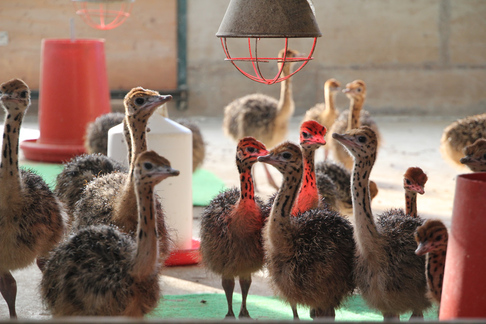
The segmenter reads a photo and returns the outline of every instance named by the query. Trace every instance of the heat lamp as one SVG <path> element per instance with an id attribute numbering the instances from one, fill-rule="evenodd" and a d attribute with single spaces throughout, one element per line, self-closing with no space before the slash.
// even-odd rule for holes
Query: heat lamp
<path id="1" fill-rule="evenodd" d="M 102 30 L 108 30 L 113 29 L 123 24 L 130 15 L 135 0 L 72 0 L 76 9 L 76 13 L 81 16 L 84 22 L 90 26 Z"/>
<path id="2" fill-rule="evenodd" d="M 311 0 L 231 0 L 222 21 L 216 36 L 220 38 L 226 60 L 231 62 L 237 70 L 250 79 L 259 83 L 270 84 L 281 82 L 301 70 L 312 58 L 318 37 L 322 35 L 317 24 Z M 300 57 L 286 57 L 285 55 L 281 58 L 269 56 L 260 57 L 258 53 L 259 45 L 262 39 L 284 39 L 285 54 L 287 51 L 289 38 L 313 38 L 312 46 L 307 55 Z M 292 73 L 284 77 L 280 77 L 283 67 L 282 63 L 276 75 L 270 79 L 263 76 L 261 64 L 275 61 L 284 63 L 292 61 L 302 63 Z M 229 38 L 247 38 L 248 46 L 248 56 L 234 57 L 230 54 L 228 42 Z M 240 65 L 245 62 L 250 64 L 250 72 L 245 71 Z"/>

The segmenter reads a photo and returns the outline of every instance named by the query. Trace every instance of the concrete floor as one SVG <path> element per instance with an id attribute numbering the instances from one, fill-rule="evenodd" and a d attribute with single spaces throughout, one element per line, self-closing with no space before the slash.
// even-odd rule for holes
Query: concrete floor
<path id="1" fill-rule="evenodd" d="M 371 176 L 379 188 L 379 193 L 372 204 L 375 215 L 390 207 L 404 207 L 404 192 L 402 186 L 402 175 L 409 166 L 420 166 L 427 174 L 429 179 L 425 187 L 425 195 L 418 197 L 418 210 L 422 217 L 442 219 L 449 227 L 451 218 L 456 174 L 470 171 L 455 169 L 442 159 L 439 150 L 440 137 L 445 126 L 456 118 L 384 116 L 375 118 L 380 128 L 384 141 Z M 197 118 L 207 145 L 206 158 L 203 167 L 222 178 L 228 187 L 238 185 L 238 176 L 234 161 L 235 151 L 235 144 L 223 135 L 221 127 L 221 118 Z M 162 278 L 163 294 L 168 295 L 195 293 L 222 292 L 220 278 L 210 273 L 201 265 L 174 267 L 165 268 Z M 39 300 L 38 287 L 41 276 L 40 271 L 34 266 L 13 273 L 18 285 L 17 310 L 20 319 L 43 319 L 50 318 Z M 255 274 L 249 294 L 273 295 L 264 271 Z M 255 174 L 260 196 L 266 197 L 275 191 L 267 184 L 261 165 L 256 165 Z M 21 138 L 37 137 L 35 120 L 27 120 L 21 133 Z M 288 139 L 297 143 L 301 116 L 293 117 Z M 193 234 L 198 238 L 201 207 L 195 207 L 194 211 Z M 8 317 L 7 305 L 0 297 L 0 320 Z M 272 170 L 275 178 L 280 180 L 280 175 L 276 170 Z M 322 160 L 323 154 L 318 152 L 317 158 Z"/>

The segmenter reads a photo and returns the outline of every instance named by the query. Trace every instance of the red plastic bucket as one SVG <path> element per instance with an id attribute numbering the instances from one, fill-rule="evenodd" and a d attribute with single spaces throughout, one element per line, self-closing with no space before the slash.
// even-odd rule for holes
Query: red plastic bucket
<path id="1" fill-rule="evenodd" d="M 448 320 L 462 318 L 486 318 L 486 194 L 486 173 L 472 173 L 460 175 L 457 178 L 453 209 L 452 221 L 449 237 L 439 318 L 443 320 Z"/>
<path id="2" fill-rule="evenodd" d="M 101 115 L 111 111 L 109 90 L 106 69 L 104 46 L 104 39 L 80 39 L 72 41 L 68 39 L 43 39 L 41 50 L 41 68 L 39 100 L 39 119 L 40 137 L 36 140 L 23 141 L 20 146 L 26 158 L 30 160 L 52 162 L 62 162 L 85 152 L 83 143 L 87 124 Z"/>

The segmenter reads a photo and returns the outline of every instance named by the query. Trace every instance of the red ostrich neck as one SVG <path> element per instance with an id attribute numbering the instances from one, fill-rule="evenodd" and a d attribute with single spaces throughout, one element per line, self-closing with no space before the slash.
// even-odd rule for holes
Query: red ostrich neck
<path id="1" fill-rule="evenodd" d="M 240 175 L 240 203 L 244 201 L 246 202 L 249 201 L 254 201 L 254 188 L 253 181 L 251 173 L 251 167 L 250 169 L 246 169 L 241 172 Z"/>
<path id="2" fill-rule="evenodd" d="M 300 213 L 304 212 L 310 209 L 318 207 L 319 203 L 319 197 L 318 190 L 316 185 L 315 170 L 314 162 L 315 150 L 303 147 L 302 146 L 303 156 L 303 163 L 304 171 L 301 184 L 299 193 L 295 203 L 292 210 L 292 215 L 295 216 Z"/>

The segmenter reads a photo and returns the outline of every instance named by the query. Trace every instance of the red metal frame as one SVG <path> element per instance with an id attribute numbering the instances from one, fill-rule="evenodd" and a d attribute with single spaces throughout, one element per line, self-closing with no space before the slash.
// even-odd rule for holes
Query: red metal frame
<path id="1" fill-rule="evenodd" d="M 74 5 L 76 9 L 76 14 L 80 15 L 85 23 L 92 27 L 102 30 L 108 30 L 113 29 L 121 25 L 130 16 L 133 4 L 133 2 L 120 2 L 120 10 L 109 10 L 105 7 L 105 3 L 95 3 L 99 7 L 92 6 L 88 6 L 88 2 L 80 1 L 82 2 L 74 1 Z M 99 17 L 99 23 L 94 21 L 93 17 Z"/>
<path id="2" fill-rule="evenodd" d="M 288 47 L 288 38 L 285 38 L 285 49 L 283 58 L 273 57 L 258 57 L 257 44 L 258 46 L 258 38 L 249 38 L 248 37 L 249 57 L 244 57 L 232 58 L 229 52 L 226 39 L 225 37 L 221 38 L 221 43 L 227 60 L 233 64 L 237 70 L 250 79 L 256 82 L 263 83 L 269 85 L 277 83 L 285 80 L 301 70 L 308 62 L 313 59 L 312 55 L 315 49 L 317 37 L 314 37 L 313 45 L 307 57 L 297 57 L 287 58 L 286 55 Z M 279 70 L 275 77 L 268 79 L 264 77 L 260 69 L 260 63 L 269 62 L 269 61 L 286 62 L 304 62 L 288 76 L 280 77 L 283 68 L 283 64 L 281 65 Z M 237 66 L 236 61 L 241 61 L 252 62 L 253 69 L 256 74 L 253 75 L 244 71 L 239 67 Z M 251 39 L 255 39 L 255 55 L 252 54 Z"/>

